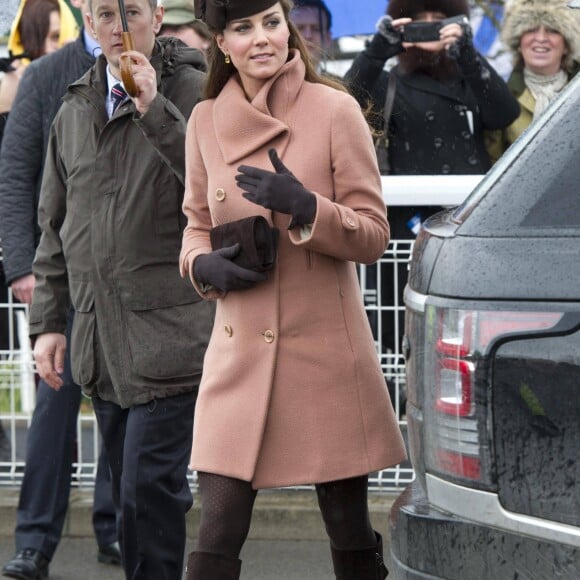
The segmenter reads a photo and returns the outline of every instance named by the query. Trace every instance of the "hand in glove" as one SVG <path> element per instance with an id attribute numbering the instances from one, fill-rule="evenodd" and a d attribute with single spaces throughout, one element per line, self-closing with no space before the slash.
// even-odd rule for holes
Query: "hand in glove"
<path id="1" fill-rule="evenodd" d="M 252 202 L 277 212 L 291 215 L 292 219 L 288 229 L 312 223 L 314 219 L 317 204 L 315 195 L 306 189 L 300 182 L 285 166 L 278 157 L 276 150 L 272 148 L 268 152 L 269 158 L 276 172 L 273 172 L 250 166 L 243 165 L 238 168 L 240 172 L 236 177 L 237 184 L 244 192 L 243 197 Z"/>
<path id="2" fill-rule="evenodd" d="M 378 21 L 376 25 L 377 32 L 368 44 L 366 48 L 366 52 L 370 57 L 385 61 L 404 51 L 403 44 L 403 36 L 400 28 L 412 20 L 408 18 L 394 20 L 388 15 L 383 15 Z"/>
<path id="3" fill-rule="evenodd" d="M 441 39 L 445 44 L 449 56 L 458 62 L 464 73 L 468 75 L 478 72 L 481 65 L 480 60 L 473 44 L 473 33 L 469 22 L 449 24 L 441 29 Z"/>
<path id="4" fill-rule="evenodd" d="M 195 260 L 193 266 L 193 274 L 196 281 L 201 284 L 208 284 L 224 292 L 249 288 L 256 283 L 267 279 L 266 274 L 243 268 L 234 263 L 232 260 L 240 252 L 240 245 L 237 243 L 232 246 L 225 247 L 206 254 L 199 255 Z"/>

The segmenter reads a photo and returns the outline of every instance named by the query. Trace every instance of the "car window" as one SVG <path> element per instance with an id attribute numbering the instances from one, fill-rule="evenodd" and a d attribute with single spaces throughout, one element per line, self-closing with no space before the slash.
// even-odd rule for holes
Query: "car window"
<path id="1" fill-rule="evenodd" d="M 458 235 L 503 237 L 552 236 L 580 236 L 580 130 L 580 78 L 576 78 L 538 122 L 533 124 L 506 153 L 484 181 L 454 214 L 454 220 L 464 222 L 457 231 Z"/>

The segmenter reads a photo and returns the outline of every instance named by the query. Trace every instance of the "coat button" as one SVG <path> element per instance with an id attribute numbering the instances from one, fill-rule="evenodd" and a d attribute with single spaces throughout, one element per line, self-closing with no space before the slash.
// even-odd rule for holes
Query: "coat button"
<path id="1" fill-rule="evenodd" d="M 425 120 L 428 121 L 434 121 L 435 119 L 435 115 L 434 111 L 427 111 L 425 114 Z"/>
<path id="2" fill-rule="evenodd" d="M 233 329 L 231 325 L 227 324 L 224 327 L 224 329 L 228 337 L 231 337 L 233 334 Z"/>
<path id="3" fill-rule="evenodd" d="M 353 228 L 356 226 L 356 222 L 350 217 L 347 217 L 345 221 L 346 221 L 347 225 Z"/>
<path id="4" fill-rule="evenodd" d="M 273 342 L 274 338 L 274 332 L 271 330 L 267 330 L 263 333 L 264 339 L 267 343 L 269 343 Z"/>
<path id="5" fill-rule="evenodd" d="M 450 165 L 446 164 L 444 164 L 441 168 L 441 173 L 444 174 L 448 174 L 451 172 L 451 168 Z"/>
<path id="6" fill-rule="evenodd" d="M 443 145 L 443 139 L 439 137 L 435 137 L 433 141 L 434 148 L 436 148 L 437 149 L 442 147 Z"/>
<path id="7" fill-rule="evenodd" d="M 469 165 L 474 166 L 478 164 L 479 162 L 478 158 L 476 155 L 472 155 L 467 160 Z"/>
<path id="8" fill-rule="evenodd" d="M 222 188 L 217 188 L 215 194 L 217 201 L 223 201 L 225 198 L 226 197 L 226 193 L 224 189 Z"/>

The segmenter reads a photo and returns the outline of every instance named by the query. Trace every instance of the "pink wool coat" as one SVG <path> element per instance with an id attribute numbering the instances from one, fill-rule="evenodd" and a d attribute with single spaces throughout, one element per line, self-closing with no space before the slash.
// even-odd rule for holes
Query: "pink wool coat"
<path id="1" fill-rule="evenodd" d="M 254 489 L 331 481 L 366 474 L 401 462 L 405 457 L 405 449 L 380 366 L 358 284 L 354 262 L 371 263 L 382 257 L 390 236 L 372 139 L 358 104 L 347 93 L 304 81 L 304 65 L 296 51 L 280 72 L 265 85 L 251 103 L 247 101 L 238 78 L 231 78 L 217 98 L 197 104 L 189 121 L 187 139 L 186 192 L 183 208 L 188 219 L 181 255 L 181 275 L 188 276 L 196 256 L 211 251 L 208 231 L 212 226 L 252 215 L 262 215 L 281 230 L 277 267 L 268 274 L 268 280 L 249 289 L 222 294 L 214 289 L 204 293 L 193 280 L 204 299 L 217 299 L 216 320 L 206 355 L 195 416 L 191 468 L 251 481 Z M 243 198 L 234 178 L 242 164 L 273 170 L 266 153 L 274 146 L 283 162 L 317 199 L 317 210 L 310 236 L 298 229 L 287 230 L 291 216 L 272 212 Z"/>

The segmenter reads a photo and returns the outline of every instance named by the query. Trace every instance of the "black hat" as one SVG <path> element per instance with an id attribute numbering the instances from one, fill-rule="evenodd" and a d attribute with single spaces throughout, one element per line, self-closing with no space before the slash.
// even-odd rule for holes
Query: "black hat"
<path id="1" fill-rule="evenodd" d="M 388 5 L 387 12 L 393 19 L 404 18 L 415 18 L 420 12 L 440 12 L 444 14 L 448 17 L 463 15 L 469 16 L 469 9 L 468 0 L 390 0 Z"/>
<path id="2" fill-rule="evenodd" d="M 237 19 L 244 18 L 260 12 L 274 5 L 279 0 L 195 0 L 195 12 L 196 18 L 203 20 L 211 29 L 220 31 L 224 29 L 227 23 L 232 20 Z"/>

